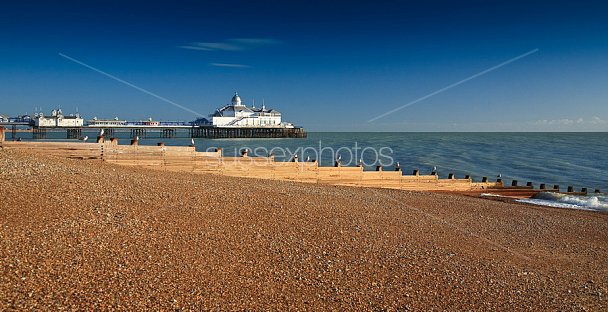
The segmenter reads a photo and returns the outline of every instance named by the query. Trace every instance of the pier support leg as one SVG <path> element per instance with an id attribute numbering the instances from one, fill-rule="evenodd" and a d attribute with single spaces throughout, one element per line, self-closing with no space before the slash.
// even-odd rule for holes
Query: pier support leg
<path id="1" fill-rule="evenodd" d="M 37 127 L 33 128 L 33 139 L 45 139 L 46 137 L 46 129 L 44 128 L 35 128 Z"/>
<path id="2" fill-rule="evenodd" d="M 145 138 L 146 134 L 146 130 L 142 128 L 131 129 L 131 138 L 135 138 L 137 137 L 141 138 Z"/>
<path id="3" fill-rule="evenodd" d="M 66 133 L 67 139 L 76 139 L 80 138 L 82 133 L 82 129 L 80 128 L 68 128 L 70 129 L 66 129 Z"/>
<path id="4" fill-rule="evenodd" d="M 164 138 L 175 138 L 175 129 L 167 128 L 166 129 L 162 129 L 161 133 L 161 137 Z"/>
<path id="5" fill-rule="evenodd" d="M 100 133 L 102 129 L 104 133 L 104 136 L 109 137 L 113 137 L 114 135 L 115 129 L 113 128 L 101 128 L 100 131 Z"/>

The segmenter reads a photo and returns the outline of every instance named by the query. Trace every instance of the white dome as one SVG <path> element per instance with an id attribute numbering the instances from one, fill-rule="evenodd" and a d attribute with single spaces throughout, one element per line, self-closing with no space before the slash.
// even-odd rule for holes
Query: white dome
<path id="1" fill-rule="evenodd" d="M 238 94 L 238 92 L 235 92 L 235 94 L 232 98 L 232 105 L 235 106 L 239 106 L 243 105 L 241 103 L 241 99 Z"/>

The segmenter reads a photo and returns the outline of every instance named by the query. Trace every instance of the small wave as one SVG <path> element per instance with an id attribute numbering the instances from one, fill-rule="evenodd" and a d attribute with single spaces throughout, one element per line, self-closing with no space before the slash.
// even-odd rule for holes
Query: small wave
<path id="1" fill-rule="evenodd" d="M 484 193 L 480 194 L 480 196 L 485 197 L 504 197 L 504 196 L 496 194 L 490 193 Z"/>
<path id="2" fill-rule="evenodd" d="M 574 195 L 546 192 L 542 192 L 529 199 L 520 199 L 516 201 L 521 202 L 553 207 L 564 208 L 598 211 L 608 211 L 608 196 L 604 195 Z"/>

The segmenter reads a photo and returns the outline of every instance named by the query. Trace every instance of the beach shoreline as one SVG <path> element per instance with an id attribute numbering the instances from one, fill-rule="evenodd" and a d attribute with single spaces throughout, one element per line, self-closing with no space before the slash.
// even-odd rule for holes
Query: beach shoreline
<path id="1" fill-rule="evenodd" d="M 398 309 L 403 308 L 424 309 L 606 309 L 608 243 L 608 214 L 497 201 L 452 194 L 323 185 L 163 171 L 113 165 L 97 160 L 78 160 L 57 158 L 21 151 L 0 150 L 2 239 L 0 245 L 3 272 L 0 284 L 1 309 L 111 309 Z"/>

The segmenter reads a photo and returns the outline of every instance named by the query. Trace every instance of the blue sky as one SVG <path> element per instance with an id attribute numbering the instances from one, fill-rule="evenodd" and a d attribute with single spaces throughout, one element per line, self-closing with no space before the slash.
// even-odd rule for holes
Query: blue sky
<path id="1" fill-rule="evenodd" d="M 0 14 L 0 114 L 14 115 L 33 112 L 36 106 L 47 112 L 58 106 L 68 113 L 77 109 L 86 117 L 119 117 L 128 119 L 193 120 L 195 115 L 62 57 L 61 53 L 204 115 L 227 103 L 236 90 L 247 103 L 266 104 L 283 112 L 284 118 L 313 131 L 608 131 L 608 7 L 600 1 L 459 1 L 371 1 L 366 3 L 313 1 L 171 1 L 166 3 L 82 1 L 48 3 L 29 1 L 1 5 Z M 539 51 L 375 121 L 367 120 L 535 49 Z"/>

